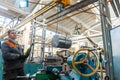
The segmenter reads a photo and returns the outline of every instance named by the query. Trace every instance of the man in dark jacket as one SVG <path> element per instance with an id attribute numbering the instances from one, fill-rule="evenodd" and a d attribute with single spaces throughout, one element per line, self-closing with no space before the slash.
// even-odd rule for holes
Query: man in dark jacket
<path id="1" fill-rule="evenodd" d="M 24 79 L 18 79 L 17 76 L 24 76 L 24 71 L 23 70 L 25 59 L 29 56 L 29 52 L 25 55 L 24 56 L 23 50 L 21 46 L 21 45 L 18 44 L 15 40 L 17 37 L 16 30 L 14 29 L 12 29 L 8 31 L 8 39 L 4 41 L 4 43 L 2 45 L 2 53 L 4 61 L 4 77 L 3 75 L 4 79 L 5 80 L 26 80 Z"/>

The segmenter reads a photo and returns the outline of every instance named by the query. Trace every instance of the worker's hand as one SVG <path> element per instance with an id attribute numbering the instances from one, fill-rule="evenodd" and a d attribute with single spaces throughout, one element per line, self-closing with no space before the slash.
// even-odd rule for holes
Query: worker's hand
<path id="1" fill-rule="evenodd" d="M 25 59 L 25 55 L 20 55 L 20 59 Z"/>
<path id="2" fill-rule="evenodd" d="M 26 51 L 28 52 L 23 56 L 26 58 L 30 55 L 30 51 Z"/>
<path id="3" fill-rule="evenodd" d="M 25 55 L 21 55 L 20 57 L 20 61 L 23 62 L 27 61 L 26 60 L 26 59 Z"/>
<path id="4" fill-rule="evenodd" d="M 27 58 L 30 54 L 32 47 L 34 44 L 35 43 L 32 43 L 25 53 L 23 54 L 25 54 L 24 57 Z"/>

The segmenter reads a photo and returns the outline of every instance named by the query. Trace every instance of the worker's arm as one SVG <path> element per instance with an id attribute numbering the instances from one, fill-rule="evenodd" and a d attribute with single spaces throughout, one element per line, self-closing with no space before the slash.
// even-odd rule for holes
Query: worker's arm
<path id="1" fill-rule="evenodd" d="M 2 45 L 2 51 L 3 59 L 6 60 L 15 60 L 20 58 L 20 54 L 14 51 L 10 51 L 13 49 L 10 49 L 9 45 L 8 45 L 4 43 Z"/>
<path id="2" fill-rule="evenodd" d="M 29 47 L 25 53 L 25 58 L 27 58 L 30 54 L 31 50 L 31 46 L 30 49 Z"/>
<path id="3" fill-rule="evenodd" d="M 30 54 L 32 47 L 34 44 L 35 43 L 32 43 L 25 53 L 23 54 L 25 54 L 25 58 L 27 58 Z"/>

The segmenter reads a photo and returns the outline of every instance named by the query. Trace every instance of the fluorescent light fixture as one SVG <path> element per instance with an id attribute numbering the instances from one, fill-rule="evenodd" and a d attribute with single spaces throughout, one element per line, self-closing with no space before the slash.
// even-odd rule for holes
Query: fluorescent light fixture
<path id="1" fill-rule="evenodd" d="M 1 5 L 0 4 L 0 8 L 6 10 L 7 10 L 9 9 L 5 7 Z"/>
<path id="2" fill-rule="evenodd" d="M 24 8 L 28 7 L 28 0 L 19 0 L 19 6 L 20 8 Z"/>

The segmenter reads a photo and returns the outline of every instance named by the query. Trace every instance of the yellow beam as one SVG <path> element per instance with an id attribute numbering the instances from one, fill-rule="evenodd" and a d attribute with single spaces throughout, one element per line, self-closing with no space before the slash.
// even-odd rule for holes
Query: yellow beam
<path id="1" fill-rule="evenodd" d="M 51 8 L 55 5 L 56 2 L 54 1 L 52 2 L 38 11 L 30 16 L 19 23 L 15 28 L 18 29 L 22 26 L 23 26 L 32 20 L 37 17 L 41 14 L 47 10 Z M 2 35 L 1 34 L 1 38 L 5 38 L 3 37 L 7 36 L 7 33 L 6 33 Z"/>
<path id="2" fill-rule="evenodd" d="M 32 20 L 37 17 L 44 12 L 49 9 L 52 8 L 55 3 L 56 2 L 51 2 L 50 4 L 44 7 L 29 17 L 25 19 L 19 24 L 15 27 L 18 28 L 24 25 Z"/>

